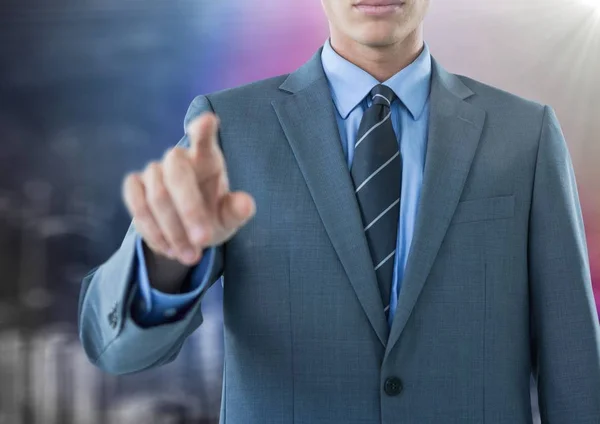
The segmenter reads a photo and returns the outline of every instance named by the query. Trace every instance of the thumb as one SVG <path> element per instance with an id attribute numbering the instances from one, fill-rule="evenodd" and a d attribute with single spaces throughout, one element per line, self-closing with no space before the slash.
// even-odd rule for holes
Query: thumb
<path id="1" fill-rule="evenodd" d="M 225 229 L 229 231 L 234 230 L 241 226 L 255 214 L 256 208 L 255 202 L 252 196 L 247 193 L 240 191 L 236 192 L 230 192 L 226 194 L 221 198 L 219 206 L 219 215 L 220 221 Z"/>

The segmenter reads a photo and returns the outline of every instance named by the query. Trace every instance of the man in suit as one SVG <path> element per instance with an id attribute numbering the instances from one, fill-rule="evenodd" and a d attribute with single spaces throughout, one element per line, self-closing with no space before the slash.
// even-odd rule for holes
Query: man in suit
<path id="1" fill-rule="evenodd" d="M 306 63 L 295 72 L 193 99 L 185 120 L 186 134 L 164 157 L 125 179 L 123 196 L 134 220 L 118 251 L 84 278 L 79 309 L 80 338 L 90 361 L 111 374 L 136 373 L 174 360 L 186 339 L 202 322 L 201 301 L 208 288 L 223 276 L 225 348 L 221 422 L 230 424 L 421 423 L 523 424 L 532 422 L 529 386 L 531 372 L 537 379 L 542 422 L 565 424 L 600 423 L 600 333 L 592 293 L 585 236 L 572 163 L 553 109 L 445 70 L 430 54 L 421 29 L 429 0 L 321 0 L 330 23 L 330 37 Z"/>

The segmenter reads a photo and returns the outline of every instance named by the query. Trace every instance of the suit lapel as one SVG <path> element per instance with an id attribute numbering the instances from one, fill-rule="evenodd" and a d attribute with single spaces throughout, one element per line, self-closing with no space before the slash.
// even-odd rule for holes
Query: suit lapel
<path id="1" fill-rule="evenodd" d="M 319 50 L 310 61 L 289 76 L 280 88 L 293 94 L 272 103 L 284 132 L 289 142 L 327 232 L 360 302 L 369 320 L 382 344 L 386 345 L 389 333 L 370 254 L 350 174 L 343 151 L 333 103 L 327 81 L 322 68 Z"/>
<path id="2" fill-rule="evenodd" d="M 429 128 L 423 183 L 413 237 L 399 299 L 386 350 L 386 357 L 399 338 L 423 288 L 459 200 L 479 142 L 485 117 L 484 111 L 471 105 L 463 100 L 473 94 L 456 76 L 445 71 L 434 59 L 432 65 L 432 82 L 431 86 Z"/>

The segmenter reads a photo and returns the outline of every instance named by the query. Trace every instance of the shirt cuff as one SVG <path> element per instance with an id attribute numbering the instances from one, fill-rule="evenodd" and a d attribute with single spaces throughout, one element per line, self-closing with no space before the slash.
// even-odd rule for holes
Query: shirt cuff
<path id="1" fill-rule="evenodd" d="M 183 293 L 173 294 L 164 293 L 151 287 L 144 255 L 142 238 L 138 235 L 136 241 L 137 277 L 137 292 L 132 303 L 132 314 L 138 323 L 145 326 L 156 325 L 174 321 L 184 314 L 199 296 L 208 283 L 215 257 L 215 246 L 204 250 L 201 261 L 193 267 L 189 276 L 189 290 Z"/>

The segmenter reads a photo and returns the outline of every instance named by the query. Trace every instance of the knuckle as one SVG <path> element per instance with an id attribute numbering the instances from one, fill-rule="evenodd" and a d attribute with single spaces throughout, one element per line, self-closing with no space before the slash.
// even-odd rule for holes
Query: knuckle
<path id="1" fill-rule="evenodd" d="M 150 162 L 146 167 L 141 177 L 141 179 L 145 184 L 147 188 L 152 187 L 155 183 L 155 181 L 160 180 L 162 172 L 160 163 L 155 162 Z"/>
<path id="2" fill-rule="evenodd" d="M 161 168 L 161 164 L 160 163 L 156 161 L 153 161 L 149 163 L 148 164 L 146 168 L 146 169 L 148 173 L 152 174 L 160 172 Z"/>
<path id="3" fill-rule="evenodd" d="M 184 220 L 189 222 L 192 221 L 198 220 L 200 217 L 200 212 L 198 207 L 196 207 L 189 205 L 187 205 L 182 208 L 181 212 L 181 216 Z"/>
<path id="4" fill-rule="evenodd" d="M 166 152 L 163 159 L 166 166 L 169 167 L 181 161 L 185 156 L 185 152 L 182 147 L 176 146 L 166 151 Z"/>
<path id="5" fill-rule="evenodd" d="M 170 197 L 167 188 L 162 184 L 156 184 L 150 191 L 149 196 L 149 200 L 152 204 L 157 205 L 163 205 L 169 202 Z"/>
<path id="6" fill-rule="evenodd" d="M 185 158 L 187 155 L 187 148 L 185 148 L 181 146 L 174 146 L 172 149 L 172 153 L 175 157 L 180 158 Z"/>
<path id="7" fill-rule="evenodd" d="M 128 187 L 136 182 L 137 177 L 137 173 L 133 172 L 127 173 L 123 181 L 123 187 Z"/>

